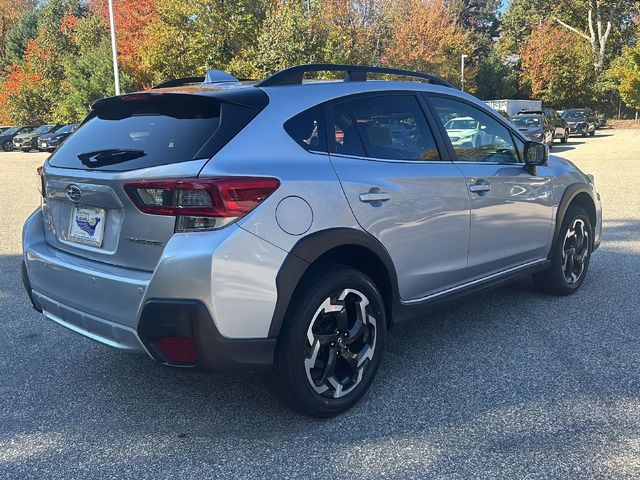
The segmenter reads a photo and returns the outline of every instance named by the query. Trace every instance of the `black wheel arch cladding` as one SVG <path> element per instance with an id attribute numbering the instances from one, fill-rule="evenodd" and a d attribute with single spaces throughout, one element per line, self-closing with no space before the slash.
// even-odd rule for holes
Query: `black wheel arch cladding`
<path id="1" fill-rule="evenodd" d="M 391 321 L 391 306 L 399 301 L 398 281 L 393 261 L 384 246 L 369 233 L 352 228 L 333 228 L 313 233 L 300 240 L 288 254 L 276 278 L 278 296 L 269 332 L 271 338 L 278 336 L 286 313 L 296 288 L 303 276 L 313 268 L 326 262 L 341 263 L 360 269 L 370 276 L 382 294 L 389 325 Z"/>

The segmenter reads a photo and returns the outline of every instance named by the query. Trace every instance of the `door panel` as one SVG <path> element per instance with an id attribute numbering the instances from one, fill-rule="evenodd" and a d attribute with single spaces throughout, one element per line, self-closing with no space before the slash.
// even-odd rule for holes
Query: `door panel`
<path id="1" fill-rule="evenodd" d="M 434 111 L 444 135 L 454 139 L 459 137 L 446 127 L 456 118 L 472 119 L 478 122 L 485 133 L 481 144 L 451 144 L 456 156 L 455 165 L 465 174 L 470 196 L 471 226 L 469 256 L 468 262 L 470 279 L 481 277 L 545 257 L 553 227 L 552 177 L 547 167 L 538 167 L 536 176 L 528 172 L 521 161 L 514 140 L 515 132 L 485 108 L 448 96 L 435 96 L 428 101 Z"/>
<path id="2" fill-rule="evenodd" d="M 397 273 L 401 298 L 406 300 L 419 298 L 462 283 L 466 276 L 469 241 L 469 201 L 464 176 L 451 162 L 428 163 L 410 162 L 389 162 L 345 157 L 333 154 L 331 159 L 353 212 L 360 225 L 379 240 L 388 251 L 394 263 Z M 390 200 L 366 202 L 360 200 L 360 195 L 370 193 L 388 193 Z"/>
<path id="3" fill-rule="evenodd" d="M 486 184 L 490 190 L 471 192 L 471 239 L 469 253 L 469 274 L 472 279 L 546 257 L 553 226 L 552 217 L 553 208 L 552 195 L 552 180 L 547 167 L 538 167 L 538 175 L 532 175 L 521 165 L 508 165 L 469 163 L 460 162 L 457 165 L 466 176 L 469 187 L 479 184 Z"/>

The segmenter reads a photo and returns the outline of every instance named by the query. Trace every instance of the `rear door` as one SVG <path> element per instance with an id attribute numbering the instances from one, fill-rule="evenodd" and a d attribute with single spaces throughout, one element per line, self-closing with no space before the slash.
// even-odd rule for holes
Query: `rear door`
<path id="1" fill-rule="evenodd" d="M 242 104 L 233 98 L 216 98 L 211 96 L 152 92 L 100 100 L 81 127 L 60 146 L 46 163 L 44 171 L 45 195 L 43 206 L 46 242 L 58 249 L 93 260 L 119 266 L 149 271 L 154 269 L 166 243 L 174 233 L 175 217 L 141 213 L 123 188 L 127 183 L 140 180 L 196 177 L 210 157 L 256 115 L 266 104 L 266 94 L 258 89 L 252 89 L 257 96 L 253 105 L 247 97 Z M 162 197 L 164 190 L 156 190 L 154 194 Z"/>
<path id="2" fill-rule="evenodd" d="M 379 240 L 389 252 L 396 268 L 401 298 L 405 300 L 417 299 L 459 284 L 465 279 L 469 238 L 469 197 L 462 172 L 447 158 L 438 134 L 434 136 L 419 99 L 412 91 L 354 96 L 334 103 L 329 113 L 329 147 L 332 162 L 354 214 L 360 225 Z"/>
<path id="3" fill-rule="evenodd" d="M 485 134 L 482 144 L 461 146 L 452 145 L 456 165 L 464 173 L 471 199 L 471 238 L 469 252 L 469 273 L 472 278 L 482 277 L 545 258 L 553 228 L 552 176 L 549 167 L 538 167 L 535 175 L 526 170 L 520 154 L 524 144 L 512 134 L 507 126 L 479 107 L 456 97 L 438 94 L 427 96 L 441 128 L 446 133 L 444 125 L 454 117 L 476 118 Z"/>

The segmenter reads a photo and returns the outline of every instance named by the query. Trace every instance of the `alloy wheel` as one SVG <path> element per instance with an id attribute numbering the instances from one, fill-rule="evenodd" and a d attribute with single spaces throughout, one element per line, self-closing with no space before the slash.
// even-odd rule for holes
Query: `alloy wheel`
<path id="1" fill-rule="evenodd" d="M 562 261 L 562 269 L 566 282 L 570 285 L 576 284 L 581 278 L 584 273 L 589 254 L 589 232 L 583 220 L 579 218 L 576 218 L 566 233 L 563 244 Z"/>
<path id="2" fill-rule="evenodd" d="M 351 392 L 362 380 L 365 371 L 372 360 L 376 348 L 377 321 L 370 311 L 370 302 L 364 294 L 354 289 L 344 289 L 336 295 L 326 298 L 317 310 L 311 321 L 307 331 L 307 345 L 304 362 L 307 379 L 317 394 L 331 398 L 340 398 Z"/>

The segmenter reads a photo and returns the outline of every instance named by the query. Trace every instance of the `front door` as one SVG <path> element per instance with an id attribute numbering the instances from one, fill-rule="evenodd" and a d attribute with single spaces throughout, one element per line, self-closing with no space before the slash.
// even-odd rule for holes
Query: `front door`
<path id="1" fill-rule="evenodd" d="M 389 253 L 396 268 L 401 299 L 406 300 L 417 299 L 462 283 L 467 275 L 467 255 L 469 244 L 469 196 L 464 176 L 456 166 L 441 155 L 418 98 L 413 92 L 399 92 L 350 97 L 334 104 L 330 115 L 330 143 L 331 159 L 353 212 L 360 225 L 382 243 Z"/>
<path id="2" fill-rule="evenodd" d="M 443 130 L 453 117 L 472 118 L 477 121 L 485 134 L 481 144 L 452 142 L 452 147 L 456 157 L 454 164 L 464 173 L 471 200 L 471 238 L 469 252 L 469 274 L 471 278 L 479 278 L 543 259 L 547 253 L 553 226 L 552 178 L 547 167 L 539 167 L 535 175 L 526 170 L 516 143 L 523 145 L 507 126 L 479 107 L 471 103 L 443 95 L 428 97 Z"/>

